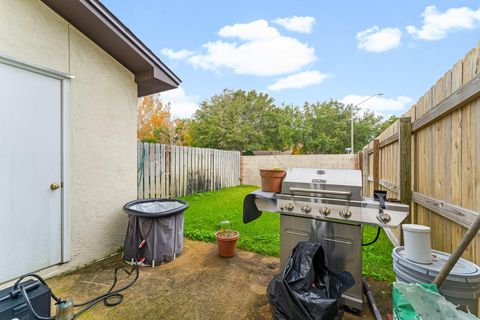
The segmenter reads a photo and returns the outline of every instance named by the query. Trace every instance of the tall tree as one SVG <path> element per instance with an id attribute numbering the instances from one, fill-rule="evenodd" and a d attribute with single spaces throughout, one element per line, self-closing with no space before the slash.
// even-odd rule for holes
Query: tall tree
<path id="1" fill-rule="evenodd" d="M 392 115 L 388 120 L 384 121 L 382 116 L 376 114 L 370 111 L 366 111 L 362 114 L 357 114 L 360 110 L 356 110 L 356 115 L 354 125 L 354 150 L 359 151 L 367 144 L 376 137 L 382 132 L 392 123 L 398 118 Z"/>
<path id="2" fill-rule="evenodd" d="M 193 146 L 216 148 L 228 150 L 238 150 L 242 151 L 275 148 L 281 144 L 278 138 L 278 126 L 277 124 L 278 112 L 273 99 L 264 93 L 258 93 L 254 90 L 248 91 L 239 90 L 235 91 L 229 90 L 224 90 L 221 94 L 215 95 L 209 99 L 201 102 L 200 107 L 193 117 L 190 130 L 192 139 Z"/>
<path id="3" fill-rule="evenodd" d="M 278 134 L 279 144 L 277 149 L 282 150 L 292 149 L 294 154 L 298 154 L 301 152 L 302 142 L 303 118 L 303 114 L 301 110 L 297 107 L 292 105 L 284 105 L 278 109 L 277 121 L 278 129 Z"/>
<path id="4" fill-rule="evenodd" d="M 345 153 L 347 147 L 351 147 L 351 128 L 352 106 L 341 103 L 337 101 L 330 101 L 321 103 L 311 104 L 305 103 L 303 111 L 303 116 L 302 139 L 303 145 L 301 151 L 303 153 Z M 383 117 L 376 114 L 370 111 L 361 112 L 360 108 L 354 108 L 353 112 L 354 120 L 354 149 L 359 150 L 382 132 L 392 123 L 398 118 L 391 116 L 387 121 L 383 121 Z"/>
<path id="5" fill-rule="evenodd" d="M 327 153 L 345 153 L 345 148 L 349 146 L 350 128 L 350 110 L 343 104 L 337 101 L 330 101 L 326 102 L 313 104 L 305 103 L 303 108 L 302 153 L 312 154 Z"/>

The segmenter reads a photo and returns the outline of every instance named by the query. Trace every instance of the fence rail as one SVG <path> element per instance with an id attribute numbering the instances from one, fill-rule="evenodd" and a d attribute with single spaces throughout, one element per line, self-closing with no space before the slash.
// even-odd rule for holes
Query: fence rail
<path id="1" fill-rule="evenodd" d="M 404 223 L 416 223 L 430 226 L 432 230 L 432 248 L 450 253 L 455 248 L 480 211 L 480 46 L 473 49 L 427 91 L 409 111 L 361 151 L 364 185 L 364 195 L 372 195 L 374 187 L 387 191 L 389 197 L 397 198 L 410 205 L 410 215 Z M 480 264 L 480 234 L 463 253 L 464 258 Z M 394 243 L 402 243 L 402 231 L 398 228 L 388 235 Z"/>
<path id="2" fill-rule="evenodd" d="M 230 151 L 202 148 L 198 148 L 138 142 L 137 147 L 138 182 L 137 189 L 137 195 L 138 199 L 147 198 L 172 198 L 205 191 L 217 190 L 228 187 L 240 185 L 240 153 L 236 151 Z"/>

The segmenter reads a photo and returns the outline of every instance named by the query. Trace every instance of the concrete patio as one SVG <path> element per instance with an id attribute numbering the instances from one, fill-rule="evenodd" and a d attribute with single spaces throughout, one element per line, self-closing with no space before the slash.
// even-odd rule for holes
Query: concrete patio
<path id="1" fill-rule="evenodd" d="M 155 268 L 144 267 L 136 284 L 124 292 L 124 301 L 116 307 L 108 308 L 101 303 L 82 315 L 82 319 L 220 319 L 271 319 L 270 308 L 266 294 L 266 288 L 273 275 L 279 272 L 279 259 L 240 250 L 235 258 L 223 259 L 217 256 L 215 244 L 186 240 L 184 253 L 174 261 Z M 71 298 L 76 302 L 82 302 L 94 296 L 105 292 L 111 284 L 114 267 L 123 263 L 119 254 L 64 275 L 52 278 L 47 281 L 55 293 L 64 298 Z M 378 292 L 384 291 L 382 296 L 378 296 L 379 307 L 383 313 L 388 311 L 390 293 L 385 288 L 385 283 L 369 281 L 371 287 Z M 363 314 L 354 315 L 349 313 L 344 313 L 344 319 L 373 319 L 368 306 L 365 305 Z M 121 274 L 121 280 L 125 275 Z"/>

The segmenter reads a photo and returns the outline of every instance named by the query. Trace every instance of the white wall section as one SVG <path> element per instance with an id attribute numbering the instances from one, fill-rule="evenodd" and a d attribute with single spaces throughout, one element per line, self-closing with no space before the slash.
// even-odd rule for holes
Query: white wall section
<path id="1" fill-rule="evenodd" d="M 71 255 L 71 262 L 46 271 L 43 273 L 49 275 L 77 267 L 93 260 L 102 258 L 112 253 L 122 245 L 127 218 L 122 212 L 123 204 L 136 198 L 136 119 L 137 87 L 132 73 L 41 2 L 36 0 L 0 0 L 0 52 L 4 54 L 50 68 L 60 72 L 71 74 L 75 77 L 70 81 L 68 126 L 69 144 L 69 172 Z"/>

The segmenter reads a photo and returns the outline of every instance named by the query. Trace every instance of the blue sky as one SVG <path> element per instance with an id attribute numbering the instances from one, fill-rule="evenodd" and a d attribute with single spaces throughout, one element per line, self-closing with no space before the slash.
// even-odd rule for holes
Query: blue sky
<path id="1" fill-rule="evenodd" d="M 192 114 L 199 102 L 221 92 L 225 88 L 263 91 L 272 96 L 279 105 L 283 103 L 301 105 L 306 101 L 312 102 L 337 99 L 354 104 L 369 96 L 381 92 L 383 96 L 372 99 L 361 106 L 384 115 L 400 115 L 480 40 L 480 1 L 423 1 L 419 0 L 389 1 L 381 0 L 343 1 L 225 0 L 180 1 L 130 0 L 102 0 L 104 4 L 118 17 L 184 81 L 179 89 L 162 94 L 164 100 L 171 102 L 172 113 L 178 117 L 186 117 Z"/>

